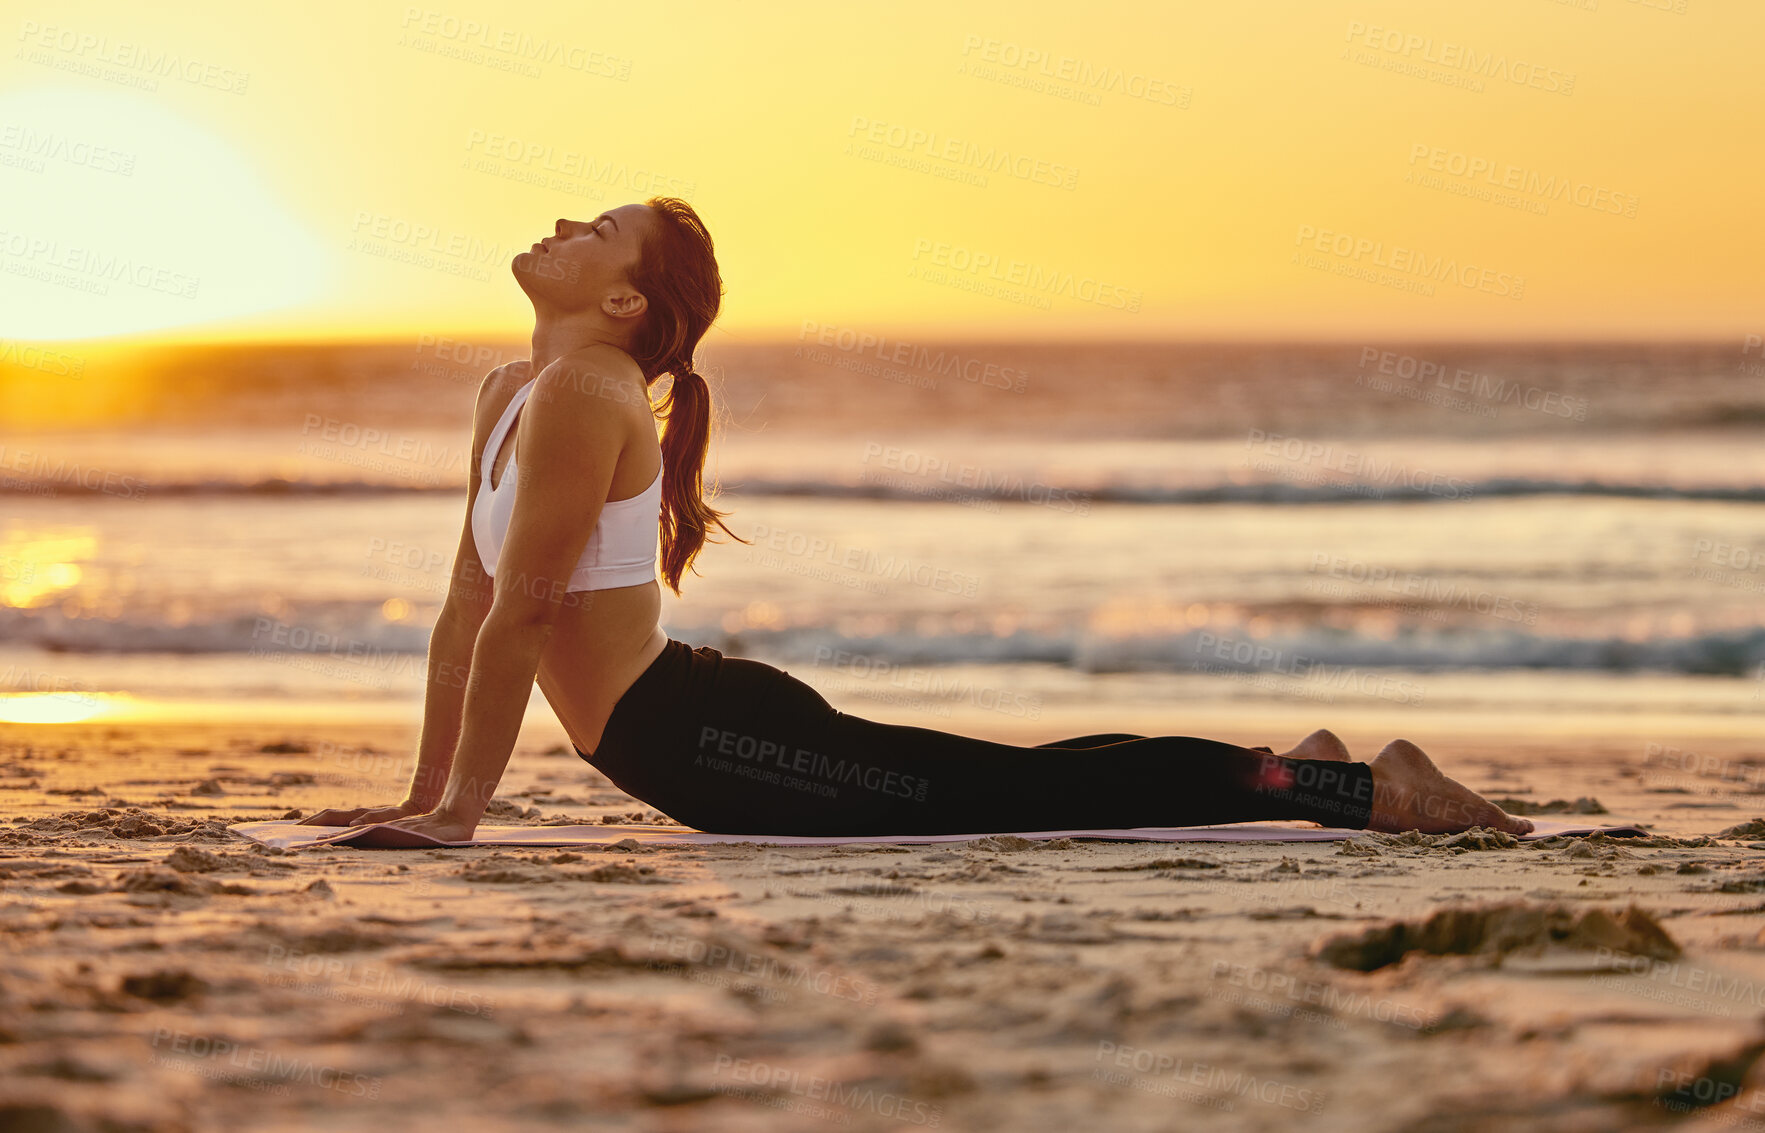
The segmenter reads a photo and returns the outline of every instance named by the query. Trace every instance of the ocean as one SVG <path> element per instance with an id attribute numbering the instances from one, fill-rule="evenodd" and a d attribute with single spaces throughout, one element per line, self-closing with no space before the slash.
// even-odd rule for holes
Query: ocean
<path id="1" fill-rule="evenodd" d="M 664 624 L 673 637 L 784 666 L 855 715 L 1035 742 L 1087 731 L 1268 734 L 1272 743 L 1347 720 L 1390 729 L 1620 735 L 1658 745 L 1765 734 L 1765 365 L 1753 344 L 1319 344 L 927 343 L 808 323 L 795 340 L 751 344 L 714 333 L 700 354 L 720 404 L 707 476 L 742 543 L 709 543 L 678 599 L 664 589 Z M 423 335 L 400 343 L 8 351 L 0 370 L 0 719 L 297 718 L 419 720 L 425 646 L 462 528 L 472 398 L 481 375 L 524 347 Z"/>

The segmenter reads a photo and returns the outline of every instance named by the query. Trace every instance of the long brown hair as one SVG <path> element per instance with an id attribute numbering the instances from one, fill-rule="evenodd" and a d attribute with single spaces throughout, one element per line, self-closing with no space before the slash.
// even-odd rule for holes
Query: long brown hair
<path id="1" fill-rule="evenodd" d="M 641 368 L 647 386 L 666 372 L 674 376 L 660 411 L 666 423 L 661 441 L 664 465 L 661 522 L 662 577 L 678 596 L 680 580 L 704 545 L 713 522 L 737 541 L 747 543 L 721 522 L 725 513 L 712 508 L 705 502 L 702 470 L 708 446 L 712 406 L 708 383 L 694 368 L 693 353 L 720 311 L 723 287 L 711 237 L 694 208 L 679 198 L 653 197 L 645 202 L 660 222 L 645 241 L 630 281 L 649 302 L 642 325 L 635 336 L 630 353 Z"/>

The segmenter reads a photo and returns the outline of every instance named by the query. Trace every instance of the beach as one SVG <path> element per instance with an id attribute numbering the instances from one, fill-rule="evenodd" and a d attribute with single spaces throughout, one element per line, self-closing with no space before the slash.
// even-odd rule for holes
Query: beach
<path id="1" fill-rule="evenodd" d="M 1428 744 L 1451 774 L 1520 810 L 1646 824 L 1652 836 L 1515 843 L 1497 836 L 1362 835 L 1344 843 L 1158 844 L 984 838 L 947 845 L 609 847 L 603 850 L 270 851 L 225 826 L 394 796 L 415 733 L 408 727 L 169 724 L 6 726 L 0 735 L 5 973 L 0 1012 L 6 1126 L 19 1129 L 420 1128 L 442 1121 L 474 1128 L 787 1129 L 1000 1128 L 1468 1129 L 1751 1128 L 1765 1104 L 1759 1021 L 1765 1002 L 1765 877 L 1757 869 L 1764 762 L 1744 739 L 1638 753 L 1630 741 L 1476 736 Z M 1464 936 L 1465 955 L 1413 953 L 1367 972 L 1341 966 L 1341 941 L 1394 921 L 1511 903 L 1568 917 L 1639 907 L 1664 938 L 1514 932 Z M 527 728 L 488 822 L 652 822 L 662 817 L 614 789 L 543 726 Z M 1357 755 L 1376 739 L 1344 732 Z"/>
<path id="2" fill-rule="evenodd" d="M 805 6 L 340 3 L 228 10 L 97 1 L 17 13 L 0 89 L 0 1064 L 0 1133 L 387 1133 L 497 1130 L 1442 1133 L 1765 1132 L 1765 254 L 1757 198 L 1765 6 L 1681 0 L 1450 4 Z M 900 821 L 894 840 L 742 842 L 716 831 L 845 829 Z M 403 807 L 418 794 L 403 833 L 325 830 L 307 818 Z M 1370 825 L 1495 830 L 1374 832 L 1242 815 L 1361 816 Z M 417 751 L 452 768 L 439 802 L 411 788 Z M 401 850 L 360 846 L 458 831 L 489 795 L 474 837 Z M 655 519 L 658 602 L 634 586 Z M 659 635 L 681 671 L 613 648 Z M 1228 769 L 1142 762 L 1145 751 L 1227 759 Z"/>
<path id="3" fill-rule="evenodd" d="M 853 349 L 807 328 L 797 344 L 724 347 L 711 355 L 720 416 L 707 471 L 742 543 L 712 543 L 661 615 L 671 637 L 781 666 L 849 713 L 1026 745 L 1099 732 L 1199 736 L 1280 750 L 1327 726 L 1362 760 L 1399 736 L 1511 811 L 1646 828 L 1645 838 L 1370 835 L 1326 843 L 1033 842 L 983 831 L 954 845 L 271 851 L 227 826 L 397 800 L 415 747 L 428 633 L 446 590 L 468 471 L 463 432 L 482 359 L 435 341 L 138 352 L 88 369 L 87 400 L 110 417 L 7 434 L 0 533 L 0 930 L 0 1074 L 8 1129 L 607 1128 L 646 1129 L 1476 1129 L 1747 1128 L 1764 1114 L 1764 1001 L 1764 645 L 1757 389 L 1730 347 L 942 345 Z M 537 690 L 487 824 L 667 823 L 581 761 Z"/>

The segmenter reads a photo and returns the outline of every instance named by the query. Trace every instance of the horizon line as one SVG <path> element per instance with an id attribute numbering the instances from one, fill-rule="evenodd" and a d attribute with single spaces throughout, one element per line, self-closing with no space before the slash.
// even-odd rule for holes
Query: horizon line
<path id="1" fill-rule="evenodd" d="M 1176 334 L 1161 336 L 1083 335 L 964 334 L 934 331 L 892 330 L 840 326 L 840 332 L 855 332 L 876 338 L 866 348 L 882 343 L 1006 346 L 1068 345 L 1109 346 L 1235 346 L 1302 347 L 1390 344 L 1444 346 L 1759 346 L 1765 330 L 1730 334 L 1630 335 L 1617 334 L 1598 336 L 1569 332 L 1559 334 L 1471 335 L 1409 334 L 1368 332 L 1352 335 L 1198 335 Z M 106 351 L 140 349 L 247 347 L 405 346 L 427 338 L 469 346 L 527 344 L 530 335 L 503 331 L 464 331 L 441 335 L 434 331 L 409 332 L 206 335 L 136 335 L 65 339 L 4 336 L 13 345 Z M 811 343 L 802 331 L 772 330 L 714 336 L 721 328 L 713 327 L 699 347 L 756 347 Z"/>

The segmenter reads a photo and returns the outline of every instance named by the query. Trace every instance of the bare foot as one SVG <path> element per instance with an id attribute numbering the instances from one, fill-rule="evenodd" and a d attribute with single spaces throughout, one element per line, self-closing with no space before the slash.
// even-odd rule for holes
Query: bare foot
<path id="1" fill-rule="evenodd" d="M 1287 758 L 1349 762 L 1351 758 L 1346 745 L 1336 736 L 1327 730 L 1319 729 L 1303 739 L 1290 751 L 1282 754 Z"/>
<path id="2" fill-rule="evenodd" d="M 1417 830 L 1426 833 L 1451 833 L 1482 825 L 1520 836 L 1533 830 L 1533 824 L 1527 819 L 1510 816 L 1477 793 L 1444 775 L 1419 747 L 1400 738 L 1387 745 L 1371 763 L 1375 797 L 1367 829 L 1386 832 Z"/>
<path id="3" fill-rule="evenodd" d="M 1271 755 L 1279 754 L 1284 758 L 1339 761 L 1351 761 L 1351 757 L 1343 741 L 1328 731 L 1320 729 L 1303 739 L 1290 751 L 1276 754 L 1271 746 L 1260 745 L 1247 750 L 1266 752 Z"/>

